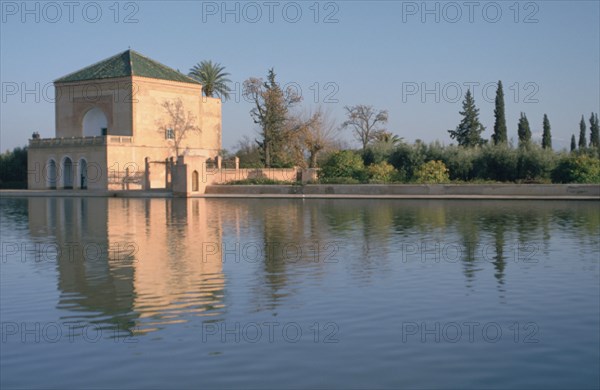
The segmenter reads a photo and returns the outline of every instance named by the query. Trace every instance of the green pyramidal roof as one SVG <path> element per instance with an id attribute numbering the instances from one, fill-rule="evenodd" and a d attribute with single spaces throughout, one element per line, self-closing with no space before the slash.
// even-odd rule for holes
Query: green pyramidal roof
<path id="1" fill-rule="evenodd" d="M 55 83 L 77 82 L 87 80 L 94 80 L 134 76 L 144 77 L 188 83 L 200 84 L 199 82 L 171 68 L 157 62 L 132 50 L 128 50 L 77 71 L 55 80 Z"/>

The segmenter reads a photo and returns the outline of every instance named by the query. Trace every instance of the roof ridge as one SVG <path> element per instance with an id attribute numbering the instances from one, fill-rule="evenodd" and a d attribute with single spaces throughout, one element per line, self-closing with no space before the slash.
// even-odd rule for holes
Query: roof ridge
<path id="1" fill-rule="evenodd" d="M 134 76 L 194 84 L 201 84 L 199 81 L 187 75 L 164 64 L 150 58 L 132 49 L 129 49 L 78 70 L 70 73 L 58 79 L 54 80 L 55 83 L 60 83 L 75 82 L 89 80 L 99 80 L 123 77 L 130 77 Z"/>
<path id="2" fill-rule="evenodd" d="M 164 70 L 168 71 L 172 71 L 176 72 L 185 78 L 190 80 L 192 82 L 197 84 L 201 84 L 199 82 L 191 77 L 160 62 L 144 55 L 134 50 L 130 49 L 129 51 L 134 54 L 154 64 L 156 64 L 163 68 Z M 132 75 L 134 75 L 133 64 L 131 66 L 131 71 Z M 145 76 L 141 76 L 139 77 L 143 77 Z M 130 61 L 133 62 L 133 60 Z M 131 59 L 131 54 L 130 57 Z"/>
<path id="3" fill-rule="evenodd" d="M 59 82 L 59 80 L 65 79 L 73 75 L 82 71 L 93 67 L 101 64 L 104 62 L 108 62 L 108 61 L 121 56 L 127 52 L 129 50 L 125 50 L 127 51 L 120 52 L 112 56 L 105 58 L 94 63 L 77 70 L 69 73 L 59 78 L 54 80 L 54 82 Z"/>

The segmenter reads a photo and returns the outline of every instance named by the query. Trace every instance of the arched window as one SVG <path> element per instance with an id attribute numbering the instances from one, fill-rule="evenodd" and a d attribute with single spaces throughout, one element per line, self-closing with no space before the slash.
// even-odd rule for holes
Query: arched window
<path id="1" fill-rule="evenodd" d="M 192 174 L 192 191 L 195 192 L 199 191 L 199 175 L 198 171 L 194 170 Z"/>
<path id="2" fill-rule="evenodd" d="M 63 161 L 62 173 L 63 175 L 63 188 L 66 189 L 72 189 L 73 187 L 73 165 L 72 161 L 69 157 L 65 157 Z"/>
<path id="3" fill-rule="evenodd" d="M 82 189 L 87 189 L 87 180 L 88 176 L 87 171 L 87 162 L 85 159 L 81 158 L 79 161 L 79 188 Z"/>
<path id="4" fill-rule="evenodd" d="M 95 136 L 107 135 L 107 131 L 108 123 L 106 116 L 102 110 L 96 107 L 94 107 L 87 112 L 84 117 L 82 125 L 83 129 L 82 133 L 84 137 Z"/>
<path id="5" fill-rule="evenodd" d="M 46 175 L 47 181 L 47 188 L 52 189 L 56 189 L 57 187 L 57 171 L 56 162 L 52 159 L 48 162 L 47 167 Z"/>

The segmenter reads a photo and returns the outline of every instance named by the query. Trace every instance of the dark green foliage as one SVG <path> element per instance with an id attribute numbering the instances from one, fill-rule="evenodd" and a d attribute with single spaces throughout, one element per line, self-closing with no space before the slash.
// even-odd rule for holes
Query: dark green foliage
<path id="1" fill-rule="evenodd" d="M 587 145 L 586 136 L 586 126 L 585 121 L 583 115 L 582 116 L 580 123 L 580 131 L 579 138 L 578 147 L 580 150 L 585 149 Z"/>
<path id="2" fill-rule="evenodd" d="M 463 118 L 455 130 L 448 130 L 451 138 L 456 140 L 460 146 L 471 147 L 483 144 L 485 141 L 482 139 L 481 134 L 485 129 L 478 119 L 479 109 L 476 108 L 474 99 L 469 89 L 466 94 L 465 99 L 463 102 L 463 111 L 458 112 L 463 116 Z"/>
<path id="3" fill-rule="evenodd" d="M 443 161 L 447 168 L 449 169 L 450 179 L 455 180 L 467 181 L 475 179 L 476 175 L 474 170 L 476 158 L 479 154 L 479 149 L 468 149 L 461 147 L 451 146 L 444 149 L 444 154 L 440 157 L 433 155 L 434 158 Z"/>
<path id="4" fill-rule="evenodd" d="M 239 158 L 240 164 L 240 168 L 260 168 L 264 166 L 260 149 L 256 142 L 251 141 L 249 138 L 246 137 L 238 143 L 237 150 L 235 156 Z"/>
<path id="5" fill-rule="evenodd" d="M 402 144 L 396 148 L 396 149 L 391 155 L 388 162 L 394 166 L 399 172 L 399 174 L 404 180 L 409 181 L 413 179 L 416 169 L 425 162 L 426 154 L 426 145 L 420 142 L 418 142 L 413 145 L 406 144 Z"/>
<path id="6" fill-rule="evenodd" d="M 257 140 L 265 167 L 289 167 L 294 165 L 292 153 L 292 139 L 289 126 L 290 120 L 289 109 L 294 105 L 302 100 L 301 96 L 290 88 L 284 91 L 277 82 L 274 70 L 270 69 L 267 76 L 267 81 L 263 82 L 261 79 L 251 78 L 244 82 L 244 94 L 252 101 L 254 106 L 250 113 L 255 123 L 261 127 L 261 139 Z"/>
<path id="7" fill-rule="evenodd" d="M 575 151 L 577 147 L 575 135 L 573 134 L 571 138 L 570 149 L 571 152 L 573 152 Z"/>
<path id="8" fill-rule="evenodd" d="M 549 149 L 543 149 L 539 145 L 531 144 L 515 149 L 506 144 L 495 145 L 489 144 L 474 148 L 467 148 L 456 146 L 442 146 L 436 142 L 428 145 L 417 143 L 413 145 L 400 145 L 390 157 L 389 161 L 399 171 L 399 175 L 404 181 L 409 182 L 416 180 L 416 172 L 426 163 L 432 161 L 441 161 L 448 168 L 450 180 L 467 181 L 536 182 L 547 182 L 557 162 L 557 154 Z"/>
<path id="9" fill-rule="evenodd" d="M 367 149 L 362 153 L 363 161 L 366 166 L 383 162 L 388 160 L 391 155 L 396 147 L 400 144 L 400 141 L 396 142 L 386 142 L 376 141 L 369 145 L 368 145 Z"/>
<path id="10" fill-rule="evenodd" d="M 22 148 L 18 147 L 11 151 L 7 151 L 0 155 L 0 188 L 5 189 L 23 189 L 27 188 L 27 147 Z"/>
<path id="11" fill-rule="evenodd" d="M 546 181 L 550 179 L 551 173 L 555 167 L 557 162 L 556 154 L 549 150 L 542 149 L 539 145 L 531 144 L 517 150 L 518 157 L 517 168 L 517 180 L 520 181 L 531 182 L 536 181 Z"/>
<path id="12" fill-rule="evenodd" d="M 502 83 L 503 82 L 499 81 L 495 100 L 495 108 L 494 113 L 495 119 L 494 128 L 494 132 L 492 136 L 493 143 L 497 145 L 503 143 L 507 143 L 507 130 L 505 114 L 504 95 L 503 90 Z"/>
<path id="13" fill-rule="evenodd" d="M 324 164 L 319 172 L 319 178 L 322 179 L 345 178 L 351 178 L 360 181 L 366 180 L 366 175 L 362 158 L 357 154 L 348 150 L 332 153 Z"/>
<path id="14" fill-rule="evenodd" d="M 521 112 L 520 117 L 518 124 L 518 130 L 519 146 L 523 146 L 529 144 L 531 140 L 531 132 L 528 120 L 525 113 Z"/>
<path id="15" fill-rule="evenodd" d="M 544 114 L 543 125 L 542 147 L 545 149 L 552 149 L 551 132 L 551 130 L 550 123 L 546 114 Z"/>
<path id="16" fill-rule="evenodd" d="M 592 113 L 590 119 L 590 147 L 596 148 L 600 148 L 600 125 L 598 116 L 597 112 L 596 114 Z"/>
<path id="17" fill-rule="evenodd" d="M 480 153 L 476 156 L 475 167 L 475 172 L 474 176 L 480 179 L 499 181 L 515 181 L 519 178 L 517 169 L 519 162 L 519 157 L 516 150 L 505 144 L 483 148 Z"/>
<path id="18" fill-rule="evenodd" d="M 389 158 L 390 154 L 388 153 L 383 153 L 383 151 L 376 149 L 372 147 L 368 147 L 361 155 L 362 155 L 364 165 L 367 166 L 385 161 Z"/>
<path id="19" fill-rule="evenodd" d="M 552 181 L 560 183 L 600 183 L 600 159 L 587 156 L 588 155 L 581 155 L 577 156 L 572 155 L 561 158 L 557 166 L 552 172 Z"/>

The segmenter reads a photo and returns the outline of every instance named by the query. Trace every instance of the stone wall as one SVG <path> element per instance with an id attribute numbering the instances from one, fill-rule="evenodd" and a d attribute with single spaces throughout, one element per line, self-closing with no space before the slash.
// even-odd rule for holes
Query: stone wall
<path id="1" fill-rule="evenodd" d="M 533 198 L 537 199 L 570 198 L 595 199 L 600 200 L 600 185 L 588 184 L 481 184 L 413 185 L 409 184 L 385 185 L 307 185 L 303 186 L 269 185 L 252 185 L 238 186 L 213 184 L 206 187 L 206 194 L 215 195 L 238 195 L 242 196 L 263 195 L 297 195 L 307 197 L 359 197 L 422 198 L 515 198 Z"/>
<path id="2" fill-rule="evenodd" d="M 205 193 L 207 186 L 222 184 L 249 179 L 267 179 L 284 182 L 294 183 L 299 182 L 306 183 L 315 179 L 317 170 L 313 169 L 287 168 L 261 168 L 239 169 L 239 160 L 232 164 L 224 164 L 234 166 L 225 168 L 217 158 L 216 167 L 207 167 L 206 158 L 198 156 L 180 156 L 173 168 L 172 187 L 174 194 L 178 196 L 188 196 Z"/>

